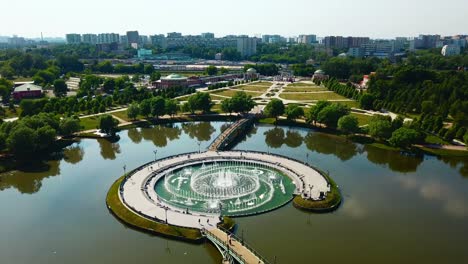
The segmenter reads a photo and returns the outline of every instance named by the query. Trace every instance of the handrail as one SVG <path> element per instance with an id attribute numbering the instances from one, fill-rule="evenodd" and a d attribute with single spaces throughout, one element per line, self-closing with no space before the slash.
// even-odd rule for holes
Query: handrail
<path id="1" fill-rule="evenodd" d="M 243 263 L 246 263 L 245 259 L 239 254 L 236 252 L 232 250 L 228 250 L 229 247 L 228 242 L 225 242 L 218 238 L 218 237 L 208 230 L 204 228 L 202 229 L 202 233 L 205 233 L 209 240 L 210 239 L 211 241 L 210 237 L 219 243 L 226 248 L 227 251 L 236 258 Z"/>
<path id="2" fill-rule="evenodd" d="M 271 263 L 265 258 L 257 251 L 244 240 L 246 239 L 242 239 L 230 231 L 220 226 L 218 228 L 222 231 L 228 234 L 232 237 L 234 237 L 237 241 L 241 241 L 241 244 L 245 247 L 250 251 L 264 263 L 267 264 Z"/>

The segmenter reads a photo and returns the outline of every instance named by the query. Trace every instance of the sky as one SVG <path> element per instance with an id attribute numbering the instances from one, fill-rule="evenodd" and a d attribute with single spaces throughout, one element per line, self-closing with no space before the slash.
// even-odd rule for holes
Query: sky
<path id="1" fill-rule="evenodd" d="M 0 0 L 0 5 L 3 11 L 0 17 L 0 36 L 10 36 L 14 34 L 26 37 L 39 37 L 42 31 L 45 37 L 64 37 L 66 33 L 116 33 L 123 34 L 129 30 L 138 30 L 142 35 L 163 34 L 170 32 L 180 32 L 186 35 L 212 31 L 218 37 L 230 34 L 247 34 L 252 36 L 266 34 L 279 34 L 285 36 L 296 36 L 300 34 L 315 34 L 319 36 L 337 35 L 348 36 L 367 36 L 373 38 L 392 38 L 397 36 L 412 37 L 421 34 L 438 34 L 445 35 L 468 34 L 468 0 L 446 0 L 442 1 L 426 0 L 310 0 L 238 0 L 234 1 L 212 0 L 133 0 L 129 1 L 91 0 L 70 1 L 66 0 Z"/>

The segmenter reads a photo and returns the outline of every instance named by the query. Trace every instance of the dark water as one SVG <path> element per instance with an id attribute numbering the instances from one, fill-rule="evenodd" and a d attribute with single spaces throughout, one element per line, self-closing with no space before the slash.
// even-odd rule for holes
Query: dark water
<path id="1" fill-rule="evenodd" d="M 392 152 L 355 144 L 342 139 L 304 129 L 275 128 L 270 126 L 258 126 L 236 148 L 268 151 L 285 155 L 309 162 L 330 173 L 340 186 L 344 196 L 343 206 L 333 213 L 320 215 L 302 212 L 289 205 L 267 214 L 236 219 L 240 232 L 259 251 L 270 259 L 277 258 L 277 263 L 309 263 L 318 262 L 339 263 L 468 263 L 468 159 L 439 159 L 430 156 L 408 157 Z M 121 140 L 115 144 L 106 141 L 84 140 L 66 149 L 63 159 L 48 162 L 50 168 L 47 172 L 35 173 L 12 172 L 0 175 L 0 263 L 220 263 L 220 256 L 211 244 L 195 245 L 152 236 L 127 228 L 110 215 L 105 206 L 105 195 L 110 185 L 122 174 L 124 164 L 129 170 L 155 158 L 153 151 L 158 149 L 157 158 L 179 153 L 198 150 L 198 143 L 203 150 L 226 125 L 222 123 L 191 123 L 162 126 L 151 129 L 136 129 L 120 132 Z"/>

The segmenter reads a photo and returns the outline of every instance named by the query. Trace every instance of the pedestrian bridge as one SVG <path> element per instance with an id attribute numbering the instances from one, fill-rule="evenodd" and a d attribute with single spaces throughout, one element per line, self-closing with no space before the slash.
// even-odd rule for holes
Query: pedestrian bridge
<path id="1" fill-rule="evenodd" d="M 211 144 L 208 149 L 212 151 L 220 151 L 225 150 L 244 132 L 252 126 L 254 122 L 253 117 L 243 118 L 239 120 L 234 123 L 227 129 L 220 134 Z"/>
<path id="2" fill-rule="evenodd" d="M 265 264 L 270 263 L 258 253 L 254 249 L 247 245 L 244 241 L 228 231 L 224 231 L 218 227 L 219 228 L 206 229 L 202 229 L 202 234 L 208 239 L 216 246 L 223 256 L 223 263 L 229 263 L 252 264 Z"/>

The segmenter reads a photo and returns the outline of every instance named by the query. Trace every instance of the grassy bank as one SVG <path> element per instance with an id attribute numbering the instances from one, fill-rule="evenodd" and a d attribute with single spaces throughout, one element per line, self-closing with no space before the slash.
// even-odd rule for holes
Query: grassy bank
<path id="1" fill-rule="evenodd" d="M 314 212 L 329 212 L 334 210 L 338 208 L 341 203 L 342 198 L 339 189 L 337 185 L 327 174 L 321 173 L 327 180 L 331 184 L 330 191 L 326 194 L 326 198 L 324 200 L 316 201 L 302 198 L 301 196 L 296 196 L 293 200 L 293 205 L 298 208 L 301 209 Z"/>
<path id="2" fill-rule="evenodd" d="M 140 229 L 144 231 L 178 239 L 192 241 L 201 241 L 203 237 L 198 229 L 196 229 L 177 227 L 152 221 L 142 217 L 132 212 L 125 207 L 120 200 L 118 195 L 120 183 L 125 178 L 121 177 L 112 185 L 107 195 L 106 199 L 106 203 L 108 207 L 113 213 L 116 217 L 125 223 L 135 228 Z"/>

